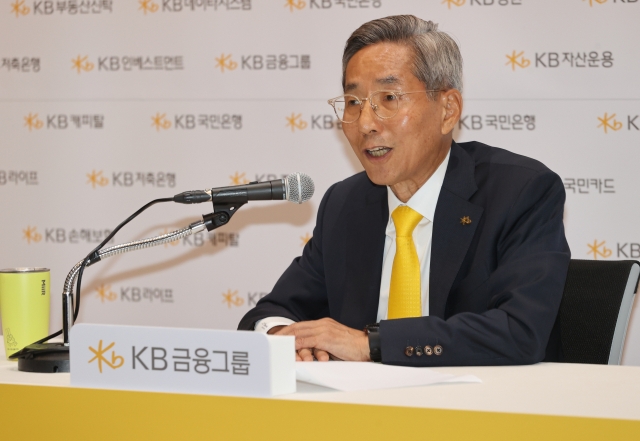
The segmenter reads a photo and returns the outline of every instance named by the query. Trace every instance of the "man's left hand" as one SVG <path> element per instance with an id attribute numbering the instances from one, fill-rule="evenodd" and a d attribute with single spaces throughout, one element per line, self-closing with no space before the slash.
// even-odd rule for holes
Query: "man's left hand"
<path id="1" fill-rule="evenodd" d="M 368 338 L 364 331 L 353 329 L 343 325 L 330 318 L 324 318 L 319 320 L 299 322 L 285 327 L 276 332 L 275 335 L 295 335 L 295 346 L 303 361 L 307 361 L 311 357 L 302 357 L 301 351 L 306 356 L 308 350 L 312 350 L 319 361 L 328 361 L 331 356 L 346 361 L 370 361 Z"/>

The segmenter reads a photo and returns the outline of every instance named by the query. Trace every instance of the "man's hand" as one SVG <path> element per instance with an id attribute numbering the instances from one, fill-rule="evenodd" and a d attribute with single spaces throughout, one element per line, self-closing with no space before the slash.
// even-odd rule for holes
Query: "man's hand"
<path id="1" fill-rule="evenodd" d="M 320 361 L 328 361 L 331 357 L 346 361 L 370 361 L 368 337 L 365 332 L 347 327 L 329 318 L 325 318 L 318 320 L 301 322 L 282 327 L 273 327 L 268 334 L 281 335 L 295 335 L 296 361 L 312 361 L 314 357 Z"/>

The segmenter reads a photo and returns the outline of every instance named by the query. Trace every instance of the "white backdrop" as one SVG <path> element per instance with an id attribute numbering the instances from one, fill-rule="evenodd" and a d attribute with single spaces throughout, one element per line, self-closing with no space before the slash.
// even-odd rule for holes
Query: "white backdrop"
<path id="1" fill-rule="evenodd" d="M 435 21 L 459 42 L 465 63 L 464 114 L 456 134 L 457 141 L 476 140 L 539 159 L 563 177 L 567 191 L 565 223 L 573 259 L 640 259 L 640 233 L 635 225 L 640 213 L 635 195 L 640 179 L 636 170 L 640 153 L 640 102 L 638 42 L 639 0 L 127 0 L 56 1 L 2 0 L 0 10 L 0 267 L 44 266 L 52 269 L 52 331 L 60 328 L 62 283 L 68 271 L 112 228 L 147 201 L 188 190 L 277 178 L 297 170 L 311 175 L 316 183 L 316 197 L 306 205 L 272 202 L 247 204 L 225 228 L 177 243 L 110 259 L 86 270 L 80 322 L 234 329 L 242 315 L 271 287 L 311 234 L 319 201 L 328 186 L 361 170 L 325 100 L 340 94 L 341 54 L 347 36 L 363 22 L 388 15 L 410 13 Z M 163 205 L 151 208 L 117 235 L 116 243 L 142 238 L 185 226 L 211 211 L 211 206 Z M 622 362 L 640 365 L 640 306 L 636 304 Z"/>

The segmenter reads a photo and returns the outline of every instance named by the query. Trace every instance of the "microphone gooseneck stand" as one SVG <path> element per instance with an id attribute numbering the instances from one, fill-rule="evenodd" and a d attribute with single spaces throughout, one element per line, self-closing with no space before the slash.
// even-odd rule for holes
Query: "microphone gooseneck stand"
<path id="1" fill-rule="evenodd" d="M 50 373 L 70 371 L 69 355 L 70 341 L 69 337 L 74 318 L 73 286 L 84 267 L 113 256 L 141 249 L 148 248 L 176 241 L 204 230 L 211 231 L 228 223 L 230 219 L 246 201 L 238 200 L 220 203 L 213 202 L 214 212 L 204 215 L 202 221 L 195 222 L 184 228 L 166 234 L 113 246 L 102 250 L 97 250 L 88 258 L 83 259 L 74 266 L 68 274 L 65 280 L 63 292 L 63 342 L 42 343 L 58 333 L 30 345 L 10 356 L 18 359 L 18 370 L 29 372 L 43 372 Z"/>

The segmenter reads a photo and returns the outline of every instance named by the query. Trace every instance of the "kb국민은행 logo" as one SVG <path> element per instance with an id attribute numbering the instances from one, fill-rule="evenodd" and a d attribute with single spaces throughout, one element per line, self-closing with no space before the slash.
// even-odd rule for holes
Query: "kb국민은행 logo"
<path id="1" fill-rule="evenodd" d="M 299 11 L 307 8 L 311 10 L 317 9 L 321 10 L 325 10 L 334 8 L 339 9 L 357 9 L 380 8 L 382 5 L 382 0 L 286 0 L 284 7 L 291 12 Z"/>
<path id="2" fill-rule="evenodd" d="M 107 366 L 114 370 L 119 368 L 123 366 L 124 362 L 124 358 L 121 356 L 116 354 L 115 350 L 112 350 L 110 359 L 105 356 L 106 353 L 115 346 L 115 342 L 110 343 L 109 345 L 103 348 L 103 340 L 100 339 L 97 350 L 89 345 L 89 349 L 95 356 L 88 361 L 89 365 L 95 361 L 97 361 L 98 368 L 100 373 L 103 374 L 103 363 Z"/>

